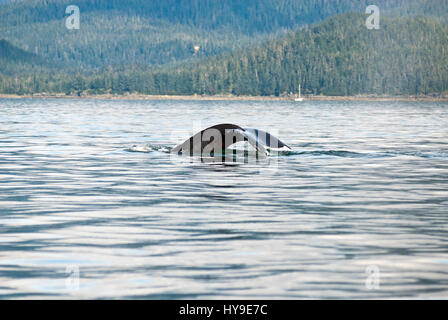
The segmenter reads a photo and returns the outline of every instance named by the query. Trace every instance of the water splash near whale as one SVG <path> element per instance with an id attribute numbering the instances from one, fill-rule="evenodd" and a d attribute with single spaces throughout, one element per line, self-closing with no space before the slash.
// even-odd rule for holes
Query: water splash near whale
<path id="1" fill-rule="evenodd" d="M 144 145 L 132 145 L 132 146 L 125 149 L 124 151 L 130 152 L 134 152 L 149 153 L 153 152 L 170 153 L 173 147 L 172 146 L 162 145 L 155 145 L 148 144 Z"/>

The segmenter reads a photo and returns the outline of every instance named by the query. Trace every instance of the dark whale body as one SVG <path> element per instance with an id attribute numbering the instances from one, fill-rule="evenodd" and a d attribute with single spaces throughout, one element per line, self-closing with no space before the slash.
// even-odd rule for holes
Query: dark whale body
<path id="1" fill-rule="evenodd" d="M 249 128 L 243 128 L 234 124 L 217 124 L 219 125 L 212 126 L 197 133 L 181 144 L 175 147 L 172 151 L 174 153 L 193 156 L 194 155 L 204 155 L 225 154 L 227 148 L 235 143 L 242 141 L 246 141 L 252 145 L 258 152 L 268 156 L 271 151 L 290 151 L 291 149 L 279 139 L 267 132 L 262 130 Z"/>

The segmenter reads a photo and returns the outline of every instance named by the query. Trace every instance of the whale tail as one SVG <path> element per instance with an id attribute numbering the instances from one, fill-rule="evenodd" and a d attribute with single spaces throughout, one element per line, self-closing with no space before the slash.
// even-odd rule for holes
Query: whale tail
<path id="1" fill-rule="evenodd" d="M 252 128 L 245 128 L 232 124 L 219 124 L 203 130 L 197 133 L 181 144 L 175 147 L 171 152 L 186 155 L 197 155 L 225 153 L 229 146 L 242 141 L 246 141 L 256 149 L 261 154 L 268 155 L 272 152 L 290 151 L 292 149 L 279 139 L 266 131 Z"/>

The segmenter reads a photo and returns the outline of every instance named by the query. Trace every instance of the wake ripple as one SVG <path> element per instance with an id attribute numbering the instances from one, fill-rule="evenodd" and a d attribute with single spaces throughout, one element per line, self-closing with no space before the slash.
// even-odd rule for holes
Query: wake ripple
<path id="1" fill-rule="evenodd" d="M 291 151 L 271 152 L 270 156 L 285 157 L 297 156 L 314 157 L 331 157 L 354 158 L 391 158 L 404 156 L 431 159 L 448 159 L 448 151 L 424 152 L 386 151 L 388 152 L 369 152 L 363 153 L 345 150 L 321 150 L 301 151 L 293 150 Z M 134 145 L 123 150 L 130 152 L 151 153 L 153 152 L 170 153 L 174 146 L 146 144 L 147 145 Z M 249 151 L 249 156 L 255 156 L 255 152 L 250 152 L 253 150 Z M 236 149 L 237 151 L 242 152 L 242 150 Z"/>
<path id="2" fill-rule="evenodd" d="M 130 152 L 135 152 L 148 153 L 155 152 L 170 153 L 173 147 L 164 145 L 152 145 L 148 144 L 142 146 L 134 145 L 130 147 L 125 149 L 125 151 Z"/>

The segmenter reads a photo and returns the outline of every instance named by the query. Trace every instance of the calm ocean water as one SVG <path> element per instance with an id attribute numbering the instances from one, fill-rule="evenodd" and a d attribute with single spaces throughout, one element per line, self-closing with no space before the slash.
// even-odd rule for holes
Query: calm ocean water
<path id="1" fill-rule="evenodd" d="M 177 299 L 260 298 L 448 298 L 448 104 L 433 102 L 333 102 L 159 101 L 48 99 L 0 99 L 0 298 L 122 298 Z M 248 160 L 231 163 L 204 163 L 199 159 L 182 157 L 164 152 L 200 129 L 223 122 L 270 131 L 294 149 L 292 153 L 257 159 L 250 153 Z"/>

